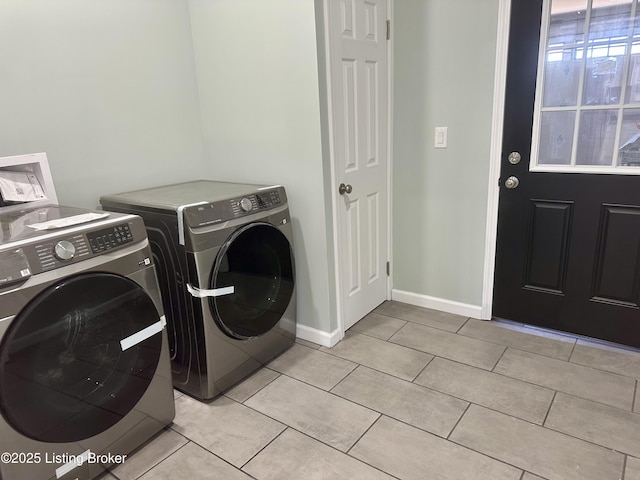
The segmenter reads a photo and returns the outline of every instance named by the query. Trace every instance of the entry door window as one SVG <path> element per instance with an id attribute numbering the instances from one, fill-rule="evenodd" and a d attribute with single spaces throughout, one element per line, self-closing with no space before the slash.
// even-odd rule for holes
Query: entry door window
<path id="1" fill-rule="evenodd" d="M 260 336 L 272 329 L 282 317 L 288 306 L 293 294 L 294 286 L 294 275 L 291 248 L 288 240 L 278 229 L 268 224 L 260 223 L 252 223 L 238 230 L 228 239 L 218 253 L 211 277 L 211 288 L 216 289 L 233 287 L 233 293 L 209 298 L 214 318 L 221 330 L 230 337 L 237 339 L 247 339 Z"/>
<path id="2" fill-rule="evenodd" d="M 105 273 L 96 273 L 70 277 L 43 291 L 26 306 L 12 321 L 0 344 L 0 408 L 7 422 L 18 432 L 35 440 L 57 443 L 79 441 L 96 435 L 114 425 L 130 412 L 145 392 L 156 370 L 162 346 L 161 334 L 156 334 L 147 337 L 139 332 L 159 322 L 158 313 L 152 300 L 138 284 L 124 277 Z"/>
<path id="3" fill-rule="evenodd" d="M 640 11 L 637 0 L 547 0 L 544 6 L 531 161 L 531 171 L 640 174 Z"/>

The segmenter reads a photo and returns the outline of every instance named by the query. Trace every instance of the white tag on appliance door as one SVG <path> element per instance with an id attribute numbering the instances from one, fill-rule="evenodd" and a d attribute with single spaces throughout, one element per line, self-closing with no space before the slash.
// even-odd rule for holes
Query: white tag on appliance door
<path id="1" fill-rule="evenodd" d="M 152 336 L 162 331 L 162 330 L 166 325 L 166 320 L 164 314 L 157 323 L 156 322 L 134 334 L 131 335 L 125 338 L 120 341 L 122 352 L 130 348 Z"/>
<path id="2" fill-rule="evenodd" d="M 223 287 L 215 289 L 200 289 L 187 284 L 187 289 L 189 293 L 193 296 L 197 298 L 214 297 L 226 295 L 233 294 L 235 290 L 234 286 Z"/>
<path id="3" fill-rule="evenodd" d="M 58 479 L 64 476 L 75 468 L 80 466 L 86 462 L 91 454 L 91 450 L 87 450 L 80 455 L 75 456 L 72 460 L 57 468 L 55 472 Z"/>

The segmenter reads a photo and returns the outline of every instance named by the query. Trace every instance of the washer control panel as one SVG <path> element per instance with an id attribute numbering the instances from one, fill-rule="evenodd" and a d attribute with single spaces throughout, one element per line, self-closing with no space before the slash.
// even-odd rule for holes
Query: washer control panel
<path id="1" fill-rule="evenodd" d="M 82 232 L 74 235 L 42 242 L 34 245 L 35 252 L 42 271 L 48 271 L 70 263 L 72 260 L 85 258 L 89 255 L 89 251 L 86 239 Z M 29 248 L 25 248 L 28 253 Z"/>
<path id="2" fill-rule="evenodd" d="M 40 239 L 36 238 L 32 243 L 25 244 L 17 248 L 0 251 L 0 289 L 7 284 L 26 279 L 32 275 L 46 272 L 95 257 L 140 241 L 146 238 L 146 233 L 144 225 L 140 217 L 118 222 L 114 222 L 108 226 L 96 226 L 92 229 L 89 224 L 87 230 L 72 232 L 62 232 L 58 234 L 46 234 Z"/>
<path id="3" fill-rule="evenodd" d="M 86 234 L 93 254 L 100 253 L 123 245 L 132 242 L 133 238 L 129 224 L 121 224 L 92 232 Z"/>

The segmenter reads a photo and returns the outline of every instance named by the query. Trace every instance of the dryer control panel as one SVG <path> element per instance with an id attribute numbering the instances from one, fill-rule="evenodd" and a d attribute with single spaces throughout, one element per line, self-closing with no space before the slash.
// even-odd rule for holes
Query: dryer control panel
<path id="1" fill-rule="evenodd" d="M 278 207 L 287 203 L 286 194 L 283 187 L 275 187 L 267 191 L 253 193 L 242 196 L 220 201 L 191 206 L 184 210 L 185 220 L 186 224 L 192 227 L 199 227 L 221 223 L 253 214 L 262 211 Z"/>
<path id="2" fill-rule="evenodd" d="M 234 218 L 242 217 L 253 212 L 267 209 L 279 206 L 281 203 L 279 192 L 276 190 L 270 192 L 251 195 L 237 199 L 231 199 L 229 202 L 233 212 Z"/>

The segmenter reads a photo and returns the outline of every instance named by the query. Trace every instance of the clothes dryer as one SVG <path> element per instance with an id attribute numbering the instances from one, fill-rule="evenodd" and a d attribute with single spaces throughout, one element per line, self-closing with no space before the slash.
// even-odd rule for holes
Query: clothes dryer
<path id="1" fill-rule="evenodd" d="M 281 185 L 272 187 L 209 181 L 190 182 L 101 197 L 100 202 L 105 210 L 138 214 L 144 219 L 158 271 L 164 306 L 168 318 L 174 387 L 200 399 L 213 398 L 291 346 L 295 342 L 296 322 L 296 297 L 292 227 L 285 189 Z"/>
<path id="2" fill-rule="evenodd" d="M 175 412 L 164 316 L 155 272 L 143 222 L 139 217 L 114 213 L 93 212 L 62 206 L 45 206 L 0 214 L 0 435 L 0 478 L 5 480 L 74 479 L 94 478 L 111 466 L 126 461 L 127 455 L 172 422 Z"/>

